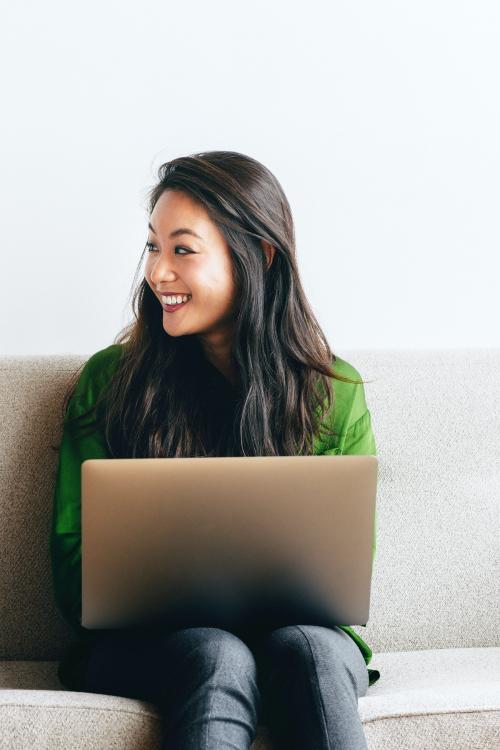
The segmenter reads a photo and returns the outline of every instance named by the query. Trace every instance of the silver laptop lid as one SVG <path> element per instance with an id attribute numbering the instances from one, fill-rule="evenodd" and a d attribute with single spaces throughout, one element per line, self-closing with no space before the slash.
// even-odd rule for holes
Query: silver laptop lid
<path id="1" fill-rule="evenodd" d="M 174 627 L 206 625 L 230 628 L 252 622 L 276 627 L 284 624 L 367 625 L 369 614 L 378 460 L 376 456 L 305 456 L 136 459 L 89 459 L 82 463 L 82 624 L 86 629 L 129 628 L 164 623 Z"/>

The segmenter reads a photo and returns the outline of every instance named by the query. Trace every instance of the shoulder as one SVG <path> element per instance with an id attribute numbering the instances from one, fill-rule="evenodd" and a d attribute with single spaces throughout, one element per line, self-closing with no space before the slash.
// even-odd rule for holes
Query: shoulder
<path id="1" fill-rule="evenodd" d="M 124 349 L 124 344 L 113 344 L 105 348 L 94 353 L 86 362 L 82 371 L 82 376 L 85 372 L 86 375 L 98 375 L 104 371 L 112 368 L 117 365 Z"/>
<path id="2" fill-rule="evenodd" d="M 75 402 L 88 406 L 92 403 L 94 403 L 102 389 L 108 382 L 115 369 L 120 361 L 124 348 L 124 344 L 113 344 L 105 348 L 96 352 L 88 358 L 83 367 L 77 382 L 73 398 Z"/>
<path id="3" fill-rule="evenodd" d="M 334 374 L 348 381 L 332 377 L 330 381 L 333 393 L 333 401 L 325 420 L 327 426 L 334 434 L 324 439 L 317 436 L 314 452 L 318 454 L 331 453 L 341 453 L 347 436 L 367 419 L 367 406 L 365 396 L 362 373 L 352 364 L 339 356 L 335 356 L 335 361 L 332 361 L 332 369 Z"/>
<path id="4" fill-rule="evenodd" d="M 358 382 L 352 383 L 332 378 L 332 383 L 335 394 L 335 400 L 334 411 L 336 424 L 339 428 L 344 429 L 353 424 L 365 414 L 367 410 L 367 406 L 364 387 L 363 376 L 357 368 L 347 361 L 337 356 L 333 365 L 333 369 L 334 373 Z"/>
<path id="5" fill-rule="evenodd" d="M 346 360 L 336 355 L 333 367 L 334 372 L 346 377 L 358 380 L 362 378 L 358 370 L 350 363 Z"/>

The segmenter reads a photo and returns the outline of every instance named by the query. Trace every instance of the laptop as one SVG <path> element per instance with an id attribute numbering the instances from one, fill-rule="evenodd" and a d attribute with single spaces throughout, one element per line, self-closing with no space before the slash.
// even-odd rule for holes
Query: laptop
<path id="1" fill-rule="evenodd" d="M 369 615 L 378 460 L 377 456 L 306 456 L 87 459 L 81 465 L 82 575 L 82 625 L 88 629 L 213 626 L 227 629 L 280 627 L 289 624 L 366 625 Z"/>

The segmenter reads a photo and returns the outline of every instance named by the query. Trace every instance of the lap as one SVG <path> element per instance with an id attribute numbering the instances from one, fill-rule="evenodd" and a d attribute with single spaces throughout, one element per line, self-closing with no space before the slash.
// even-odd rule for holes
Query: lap
<path id="1" fill-rule="evenodd" d="M 83 649 L 72 689 L 131 697 L 155 701 L 160 693 L 167 691 L 169 682 L 174 689 L 177 681 L 190 673 L 195 673 L 205 664 L 226 657 L 228 664 L 240 663 L 240 669 L 246 669 L 253 656 L 259 678 L 263 680 L 270 669 L 290 670 L 300 661 L 312 664 L 316 672 L 346 669 L 353 680 L 358 696 L 364 695 L 368 687 L 368 674 L 364 659 L 356 643 L 339 627 L 328 628 L 316 625 L 288 625 L 262 632 L 241 629 L 233 631 L 207 627 L 196 627 L 164 632 L 160 629 L 95 631 L 91 640 Z"/>

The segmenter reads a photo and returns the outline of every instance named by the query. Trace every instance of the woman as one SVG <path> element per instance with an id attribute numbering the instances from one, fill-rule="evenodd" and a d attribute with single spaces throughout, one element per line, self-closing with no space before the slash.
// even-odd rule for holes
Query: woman
<path id="1" fill-rule="evenodd" d="M 91 631 L 81 627 L 80 465 L 85 458 L 144 457 L 376 454 L 375 441 L 360 375 L 353 366 L 333 355 L 304 295 L 297 266 L 292 215 L 286 196 L 274 175 L 257 161 L 236 152 L 212 151 L 175 159 L 159 167 L 159 180 L 149 194 L 149 222 L 144 275 L 133 296 L 135 321 L 116 337 L 115 343 L 91 356 L 70 386 L 63 409 L 63 431 L 54 501 L 51 547 L 55 596 L 59 609 L 78 637 L 60 663 L 59 676 L 68 688 L 140 698 L 156 702 L 165 717 L 164 748 L 250 748 L 260 722 L 268 725 L 275 748 L 367 748 L 357 704 L 380 673 L 366 668 L 372 656 L 371 648 L 347 625 L 331 628 L 295 623 L 266 632 L 205 627 Z"/>

